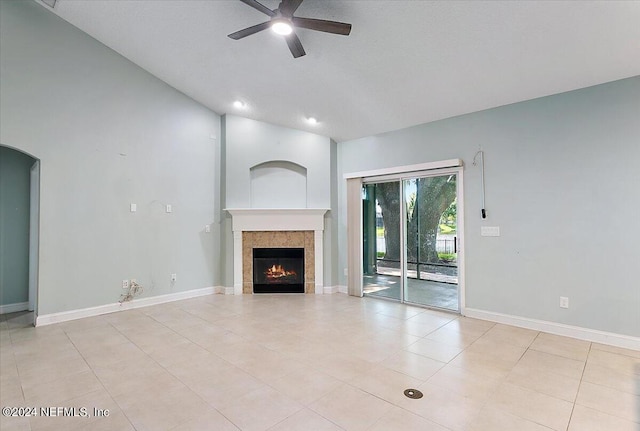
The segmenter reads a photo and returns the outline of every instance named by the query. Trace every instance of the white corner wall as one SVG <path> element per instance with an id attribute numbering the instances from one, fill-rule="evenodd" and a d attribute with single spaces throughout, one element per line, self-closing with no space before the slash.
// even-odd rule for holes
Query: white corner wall
<path id="1" fill-rule="evenodd" d="M 345 173 L 457 158 L 463 159 L 465 167 L 466 306 L 487 315 L 500 314 L 631 336 L 640 336 L 640 293 L 638 278 L 640 223 L 636 222 L 640 209 L 640 76 L 589 88 L 497 108 L 340 144 L 338 158 L 340 198 L 339 231 L 340 268 L 346 268 L 346 216 Z M 479 168 L 472 165 L 473 157 L 480 148 L 485 152 L 487 220 L 480 219 L 481 189 Z M 480 237 L 480 226 L 500 226 L 501 237 Z M 569 297 L 570 308 L 559 307 L 559 296 Z M 340 270 L 341 284 L 347 283 Z"/>
<path id="2" fill-rule="evenodd" d="M 214 222 L 217 188 L 219 116 L 186 97 L 32 1 L 0 1 L 0 143 L 23 151 L 41 160 L 41 194 L 39 315 L 56 313 L 116 303 L 122 292 L 121 279 L 136 279 L 144 288 L 144 298 L 215 286 L 219 280 L 219 225 L 213 224 L 211 233 L 205 233 L 205 225 Z M 170 284 L 170 273 L 178 273 L 177 283 Z M 137 203 L 137 213 L 129 212 L 130 203 Z M 172 204 L 173 213 L 165 213 L 165 204 Z"/>

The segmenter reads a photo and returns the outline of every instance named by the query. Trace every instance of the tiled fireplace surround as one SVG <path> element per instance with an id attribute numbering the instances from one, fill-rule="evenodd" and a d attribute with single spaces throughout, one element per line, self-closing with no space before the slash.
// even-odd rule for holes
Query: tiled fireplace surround
<path id="1" fill-rule="evenodd" d="M 315 293 L 314 231 L 266 231 L 246 232 L 242 232 L 242 245 L 243 249 L 242 262 L 243 271 L 242 282 L 242 294 L 253 294 L 253 248 L 304 248 L 304 279 L 305 293 Z"/>
<path id="2" fill-rule="evenodd" d="M 253 294 L 253 248 L 304 248 L 305 254 L 305 294 L 322 294 L 324 289 L 323 276 L 323 243 L 324 215 L 327 209 L 226 209 L 232 216 L 232 226 L 234 241 L 234 294 Z"/>

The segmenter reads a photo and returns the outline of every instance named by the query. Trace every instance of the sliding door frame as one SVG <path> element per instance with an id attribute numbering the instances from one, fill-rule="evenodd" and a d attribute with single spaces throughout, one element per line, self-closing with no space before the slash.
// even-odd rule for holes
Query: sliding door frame
<path id="1" fill-rule="evenodd" d="M 462 161 L 458 159 L 394 168 L 376 171 L 362 172 L 345 175 L 347 182 L 347 193 L 348 269 L 348 293 L 353 296 L 363 297 L 363 266 L 362 261 L 363 239 L 362 235 L 363 229 L 361 188 L 365 184 L 393 181 L 399 181 L 401 204 L 400 224 L 401 246 L 401 261 L 400 266 L 403 283 L 401 297 L 404 302 L 406 277 L 406 203 L 404 197 L 404 180 L 416 178 L 432 177 L 452 174 L 456 175 L 457 220 L 458 278 L 458 287 L 459 313 L 465 315 L 466 298 L 465 289 L 464 195 L 464 185 Z M 359 192 L 355 194 L 355 190 L 359 185 Z"/>

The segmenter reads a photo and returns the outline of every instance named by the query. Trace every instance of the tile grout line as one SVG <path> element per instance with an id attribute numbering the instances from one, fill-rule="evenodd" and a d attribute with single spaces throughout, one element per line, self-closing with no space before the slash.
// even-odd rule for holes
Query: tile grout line
<path id="1" fill-rule="evenodd" d="M 589 356 L 591 353 L 593 343 L 589 343 L 589 350 L 586 357 L 584 365 L 579 382 L 578 388 L 573 402 L 571 412 L 569 416 L 569 421 L 568 421 L 566 430 L 568 431 L 571 425 L 571 422 L 573 418 L 573 415 L 577 401 L 578 395 L 579 395 L 587 365 L 589 358 Z"/>
<path id="2" fill-rule="evenodd" d="M 62 330 L 65 334 L 73 346 L 83 359 L 89 368 L 96 379 L 100 384 L 104 391 L 108 394 L 111 399 L 118 407 L 120 411 L 125 417 L 134 430 L 137 430 L 135 424 L 131 421 L 129 417 L 114 397 L 112 393 L 105 387 L 104 383 L 95 372 L 94 368 L 89 364 L 85 356 L 73 341 L 66 330 L 63 327 Z M 112 327 L 117 331 L 121 332 L 116 328 L 108 321 L 105 322 Z"/>
<path id="3" fill-rule="evenodd" d="M 246 371 L 222 357 L 203 346 L 176 331 L 174 328 L 168 326 L 163 322 L 157 320 L 152 315 L 144 314 L 148 317 L 152 319 L 181 337 L 185 339 L 219 358 L 233 367 L 246 373 L 261 382 L 266 386 L 271 387 L 268 383 Z M 240 426 L 216 407 L 207 402 L 199 393 L 195 391 L 186 383 L 161 364 L 154 360 L 156 363 L 168 373 L 175 378 L 198 397 L 205 404 L 217 412 L 239 430 L 241 430 Z M 211 322 L 203 319 L 198 316 L 191 313 L 188 310 L 182 309 L 181 310 L 207 323 L 218 326 Z M 283 419 L 283 421 L 307 407 L 301 404 L 302 408 Z M 224 328 L 226 331 L 237 335 L 244 339 L 247 339 L 234 332 Z M 246 340 L 250 342 L 252 340 Z"/>

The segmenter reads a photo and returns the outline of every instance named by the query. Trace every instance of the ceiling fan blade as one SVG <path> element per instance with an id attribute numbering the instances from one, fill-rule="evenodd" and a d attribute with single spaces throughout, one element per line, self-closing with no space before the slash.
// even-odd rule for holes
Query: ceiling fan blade
<path id="1" fill-rule="evenodd" d="M 284 15 L 289 17 L 293 16 L 293 15 L 298 8 L 302 2 L 304 0 L 282 0 L 278 8 L 279 11 Z"/>
<path id="2" fill-rule="evenodd" d="M 306 53 L 299 39 L 296 34 L 292 32 L 292 33 L 285 37 L 288 46 L 294 58 L 297 58 L 306 55 Z"/>
<path id="3" fill-rule="evenodd" d="M 275 12 L 255 0 L 239 0 L 241 1 L 249 6 L 250 6 L 259 11 L 271 17 L 273 17 L 277 14 Z"/>
<path id="4" fill-rule="evenodd" d="M 351 30 L 351 24 L 339 22 L 309 18 L 293 17 L 292 21 L 295 27 L 325 32 L 342 35 L 349 35 Z"/>
<path id="5" fill-rule="evenodd" d="M 268 21 L 263 23 L 255 25 L 233 33 L 228 35 L 228 37 L 237 40 L 249 36 L 266 29 L 270 27 L 272 21 Z"/>

